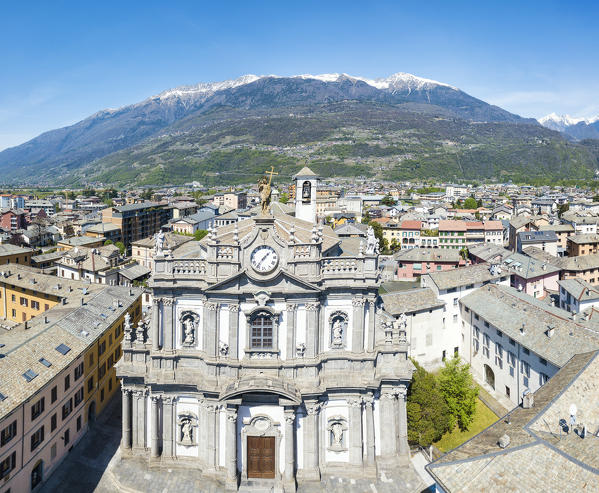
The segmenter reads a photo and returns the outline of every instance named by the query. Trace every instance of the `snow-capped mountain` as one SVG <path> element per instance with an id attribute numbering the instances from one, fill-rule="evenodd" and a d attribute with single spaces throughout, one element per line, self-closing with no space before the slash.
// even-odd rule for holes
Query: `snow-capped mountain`
<path id="1" fill-rule="evenodd" d="M 538 120 L 540 124 L 553 130 L 561 132 L 576 139 L 599 138 L 599 116 L 587 118 L 578 118 L 567 115 L 559 115 L 555 113 L 550 114 Z"/>
<path id="2" fill-rule="evenodd" d="M 210 120 L 243 118 L 243 112 L 259 112 L 264 115 L 281 108 L 312 108 L 318 111 L 322 106 L 355 102 L 365 105 L 387 105 L 417 114 L 425 114 L 469 121 L 537 124 L 535 120 L 526 119 L 480 100 L 448 84 L 401 72 L 382 78 L 369 78 L 341 73 L 333 73 L 316 75 L 306 74 L 287 77 L 275 75 L 245 75 L 235 79 L 175 87 L 128 106 L 102 110 L 71 126 L 49 131 L 19 146 L 0 152 L 0 174 L 6 177 L 17 172 L 22 176 L 32 176 L 38 168 L 46 170 L 56 167 L 75 169 L 94 160 L 160 135 L 188 131 L 209 115 Z"/>

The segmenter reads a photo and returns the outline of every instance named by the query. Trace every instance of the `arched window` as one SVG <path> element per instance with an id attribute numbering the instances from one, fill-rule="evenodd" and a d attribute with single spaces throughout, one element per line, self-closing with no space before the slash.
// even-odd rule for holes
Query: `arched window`
<path id="1" fill-rule="evenodd" d="M 254 315 L 251 320 L 251 348 L 273 348 L 273 322 L 272 315 L 264 310 Z"/>
<path id="2" fill-rule="evenodd" d="M 302 197 L 303 201 L 308 201 L 308 203 L 311 199 L 311 182 L 309 181 L 304 181 L 302 187 Z"/>

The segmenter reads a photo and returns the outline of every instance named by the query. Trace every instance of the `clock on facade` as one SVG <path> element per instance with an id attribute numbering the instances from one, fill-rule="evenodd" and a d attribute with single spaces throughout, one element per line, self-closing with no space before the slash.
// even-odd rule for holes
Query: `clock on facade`
<path id="1" fill-rule="evenodd" d="M 250 259 L 252 267 L 258 272 L 263 273 L 272 271 L 278 265 L 278 256 L 275 250 L 269 246 L 263 245 L 256 248 L 251 254 Z"/>

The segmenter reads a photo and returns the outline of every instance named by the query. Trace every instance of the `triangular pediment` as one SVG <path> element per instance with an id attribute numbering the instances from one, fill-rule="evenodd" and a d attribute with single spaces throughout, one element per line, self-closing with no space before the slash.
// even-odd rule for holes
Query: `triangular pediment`
<path id="1" fill-rule="evenodd" d="M 297 277 L 285 271 L 281 270 L 273 277 L 265 279 L 249 275 L 245 269 L 228 278 L 205 289 L 205 293 L 252 294 L 257 290 L 264 289 L 272 293 L 298 294 L 307 293 L 319 293 L 322 289 Z"/>

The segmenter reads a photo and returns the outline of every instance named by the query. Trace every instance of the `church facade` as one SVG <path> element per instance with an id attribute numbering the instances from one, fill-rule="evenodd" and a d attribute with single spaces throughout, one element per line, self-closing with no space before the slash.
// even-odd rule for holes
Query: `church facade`
<path id="1" fill-rule="evenodd" d="M 413 368 L 407 357 L 406 327 L 382 310 L 378 296 L 379 279 L 378 248 L 372 231 L 366 242 L 346 244 L 328 226 L 319 225 L 309 211 L 315 210 L 317 177 L 306 167 L 296 177 L 296 217 L 288 214 L 276 203 L 246 220 L 214 230 L 200 242 L 190 242 L 170 253 L 157 244 L 154 276 L 152 280 L 153 308 L 147 325 L 127 329 L 118 374 L 122 380 L 123 432 L 121 448 L 124 457 L 137 454 L 148 458 L 150 466 L 190 467 L 223 482 L 227 489 L 234 490 L 261 483 L 278 491 L 295 491 L 298 483 L 320 480 L 321 474 L 376 477 L 377 469 L 398 466 L 409 454 L 407 439 L 406 394 Z"/>

